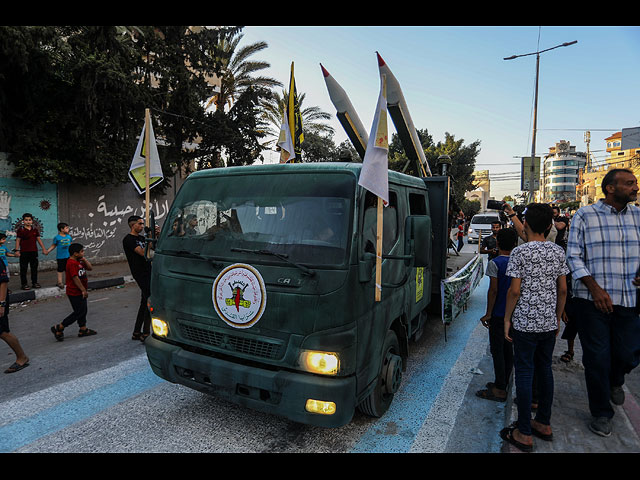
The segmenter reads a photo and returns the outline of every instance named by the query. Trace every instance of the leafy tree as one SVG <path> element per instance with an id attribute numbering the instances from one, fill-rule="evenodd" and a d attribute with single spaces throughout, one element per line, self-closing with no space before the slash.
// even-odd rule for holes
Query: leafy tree
<path id="1" fill-rule="evenodd" d="M 260 101 L 268 92 L 250 87 L 241 93 L 236 101 L 227 113 L 220 110 L 207 114 L 207 124 L 202 127 L 203 138 L 198 147 L 200 169 L 224 166 L 222 158 L 226 158 L 226 166 L 237 166 L 251 164 L 257 159 L 262 159 L 261 154 L 263 148 L 260 142 L 265 135 L 263 126 L 260 121 Z"/>
<path id="2" fill-rule="evenodd" d="M 480 201 L 476 200 L 469 200 L 465 198 L 462 202 L 461 207 L 460 207 L 464 214 L 466 218 L 470 219 L 479 212 L 481 208 Z"/>
<path id="3" fill-rule="evenodd" d="M 79 181 L 93 180 L 99 184 L 111 183 L 119 179 L 124 169 L 125 157 L 130 161 L 135 144 L 134 129 L 132 119 L 137 108 L 141 109 L 139 87 L 135 80 L 135 67 L 139 56 L 130 44 L 117 40 L 114 27 L 0 27 L 0 34 L 0 88 L 4 95 L 0 101 L 1 137 L 0 149 L 9 153 L 9 160 L 16 165 L 16 175 L 34 183 L 70 180 Z"/>
<path id="4" fill-rule="evenodd" d="M 267 43 L 262 41 L 240 47 L 237 47 L 244 36 L 237 30 L 229 38 L 222 38 L 217 46 L 218 56 L 221 66 L 219 74 L 220 78 L 220 91 L 213 95 L 211 99 L 219 111 L 224 111 L 225 107 L 230 108 L 233 102 L 248 88 L 256 89 L 260 88 L 266 91 L 276 87 L 282 87 L 282 83 L 270 77 L 253 75 L 256 73 L 271 66 L 266 62 L 262 61 L 250 60 L 250 57 L 268 47 Z"/>
<path id="5" fill-rule="evenodd" d="M 230 120 L 206 114 L 203 107 L 214 91 L 206 79 L 222 70 L 227 53 L 220 45 L 238 32 L 241 27 L 192 29 L 186 26 L 130 27 L 95 26 L 9 27 L 0 27 L 0 150 L 7 152 L 9 161 L 16 165 L 15 175 L 34 183 L 71 181 L 104 185 L 127 181 L 127 172 L 144 119 L 144 108 L 150 108 L 165 174 L 170 175 L 173 169 L 189 164 L 198 154 L 190 145 Z M 245 125 L 239 127 L 251 151 L 259 132 L 249 132 Z M 247 96 L 257 105 L 256 91 Z M 238 113 L 235 118 L 247 121 L 247 115 Z M 236 145 L 230 149 L 237 153 L 241 149 Z"/>
<path id="6" fill-rule="evenodd" d="M 467 191 L 473 190 L 473 172 L 475 168 L 475 162 L 479 152 L 480 141 L 476 141 L 468 145 L 464 145 L 464 139 L 457 140 L 450 133 L 445 133 L 445 141 L 434 144 L 431 136 L 426 129 L 416 131 L 425 155 L 426 159 L 432 174 L 437 174 L 437 168 L 438 158 L 442 155 L 448 155 L 451 160 L 451 166 L 449 171 L 452 181 L 451 203 L 458 206 L 464 204 L 464 196 Z M 389 150 L 390 159 L 389 168 L 398 171 L 417 176 L 417 167 L 416 162 L 410 161 L 404 152 L 397 134 L 393 134 Z"/>
<path id="7" fill-rule="evenodd" d="M 336 146 L 333 140 L 333 134 L 322 134 L 315 131 L 310 131 L 305 133 L 305 139 L 302 144 L 303 158 L 305 162 L 359 162 L 360 158 L 355 149 L 348 141 L 344 141 L 340 145 Z"/>

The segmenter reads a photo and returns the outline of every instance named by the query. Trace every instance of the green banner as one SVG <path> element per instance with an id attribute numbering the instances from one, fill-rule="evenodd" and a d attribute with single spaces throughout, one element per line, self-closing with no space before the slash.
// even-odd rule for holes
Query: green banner
<path id="1" fill-rule="evenodd" d="M 452 276 L 441 282 L 441 294 L 442 316 L 443 323 L 450 324 L 466 307 L 466 302 L 473 291 L 483 278 L 484 272 L 484 267 L 482 257 L 478 254 L 468 263 L 461 269 Z"/>

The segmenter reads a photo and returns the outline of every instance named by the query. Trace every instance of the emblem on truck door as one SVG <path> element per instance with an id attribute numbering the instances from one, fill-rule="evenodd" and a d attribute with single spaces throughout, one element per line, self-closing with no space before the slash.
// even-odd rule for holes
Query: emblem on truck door
<path id="1" fill-rule="evenodd" d="M 254 267 L 244 264 L 233 264 L 222 270 L 213 283 L 212 294 L 212 299 L 214 307 L 221 319 L 234 328 L 249 328 L 259 321 L 264 311 L 266 304 L 266 292 L 264 282 L 261 275 Z"/>

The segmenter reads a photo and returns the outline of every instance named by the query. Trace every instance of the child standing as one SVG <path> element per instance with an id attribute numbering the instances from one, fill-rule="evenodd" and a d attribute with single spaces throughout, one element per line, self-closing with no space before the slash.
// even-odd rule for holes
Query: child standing
<path id="1" fill-rule="evenodd" d="M 7 237 L 5 233 L 0 233 L 0 259 L 2 259 L 7 269 L 7 276 L 8 274 L 8 260 L 7 262 L 6 256 L 10 256 L 14 257 L 18 256 L 13 253 L 10 252 L 5 245 Z"/>
<path id="2" fill-rule="evenodd" d="M 57 227 L 58 229 L 58 234 L 53 239 L 52 245 L 43 253 L 47 254 L 51 252 L 54 248 L 58 247 L 56 254 L 57 266 L 57 285 L 60 289 L 64 289 L 63 274 L 66 269 L 66 264 L 69 257 L 69 247 L 72 242 L 72 238 L 69 233 L 69 225 L 65 223 L 59 223 Z"/>
<path id="3" fill-rule="evenodd" d="M 462 224 L 458 226 L 457 237 L 458 244 L 457 251 L 460 252 L 464 245 L 463 236 L 464 238 L 464 229 Z"/>
<path id="4" fill-rule="evenodd" d="M 507 387 L 513 367 L 513 345 L 504 338 L 504 319 L 506 303 L 506 297 L 511 281 L 511 277 L 507 276 L 506 272 L 511 251 L 516 247 L 518 236 L 515 230 L 510 228 L 499 229 L 496 236 L 498 255 L 489 261 L 487 267 L 487 274 L 490 278 L 490 284 L 487 296 L 487 305 L 486 314 L 479 320 L 489 331 L 490 349 L 494 366 L 495 382 L 489 382 L 486 389 L 477 391 L 476 395 L 481 398 L 502 402 L 506 401 L 507 395 Z"/>
<path id="5" fill-rule="evenodd" d="M 29 212 L 22 215 L 22 226 L 16 231 L 16 249 L 20 258 L 20 271 L 22 290 L 29 290 L 30 288 L 27 283 L 27 268 L 31 268 L 32 288 L 41 288 L 37 281 L 38 271 L 38 255 L 37 242 L 41 247 L 44 254 L 45 248 L 40 236 L 40 232 L 33 225 L 33 217 Z"/>
<path id="6" fill-rule="evenodd" d="M 92 265 L 84 256 L 84 249 L 82 245 L 78 243 L 72 243 L 69 247 L 69 252 L 70 256 L 66 264 L 66 293 L 74 311 L 64 319 L 60 324 L 52 326 L 51 330 L 57 341 L 64 341 L 64 329 L 75 322 L 77 322 L 79 327 L 78 337 L 95 335 L 97 332 L 86 327 L 87 303 L 88 292 L 87 289 L 88 282 L 86 270 L 92 270 Z"/>
<path id="7" fill-rule="evenodd" d="M 523 451 L 531 451 L 533 447 L 533 435 L 548 441 L 553 440 L 550 422 L 553 391 L 552 356 L 560 320 L 564 309 L 567 293 L 566 276 L 569 272 L 562 247 L 554 243 L 545 241 L 545 233 L 551 226 L 553 215 L 550 205 L 533 203 L 527 206 L 524 216 L 524 229 L 528 242 L 515 248 L 512 252 L 506 274 L 512 277 L 505 308 L 504 329 L 505 338 L 513 343 L 518 416 L 517 422 L 501 430 L 500 437 Z M 531 419 L 532 390 L 534 368 L 536 373 L 539 398 L 535 419 Z"/>

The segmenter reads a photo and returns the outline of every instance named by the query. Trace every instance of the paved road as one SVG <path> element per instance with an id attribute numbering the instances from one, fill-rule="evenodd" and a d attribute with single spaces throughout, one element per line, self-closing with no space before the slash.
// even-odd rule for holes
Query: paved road
<path id="1" fill-rule="evenodd" d="M 474 417 L 469 419 L 465 393 L 480 381 L 479 369 L 489 369 L 490 365 L 478 364 L 486 355 L 487 343 L 486 332 L 478 327 L 478 309 L 484 309 L 484 292 L 471 298 L 468 311 L 446 330 L 438 318 L 431 320 L 424 335 L 413 347 L 402 387 L 386 416 L 377 420 L 357 413 L 350 425 L 337 429 L 326 429 L 296 424 L 281 418 L 262 414 L 159 379 L 150 371 L 142 343 L 129 340 L 139 295 L 136 285 L 128 284 L 123 287 L 92 291 L 90 295 L 88 325 L 100 332 L 94 337 L 78 338 L 73 327 L 68 328 L 64 342 L 56 342 L 48 328 L 71 311 L 67 299 L 62 297 L 37 301 L 12 309 L 10 320 L 11 326 L 31 358 L 31 365 L 21 372 L 0 377 L 0 407 L 5 413 L 0 420 L 0 452 L 376 452 L 497 452 L 501 446 L 496 433 L 504 424 L 504 406 L 485 403 L 474 408 Z M 0 355 L 10 365 L 13 356 L 7 346 L 1 344 Z"/>

